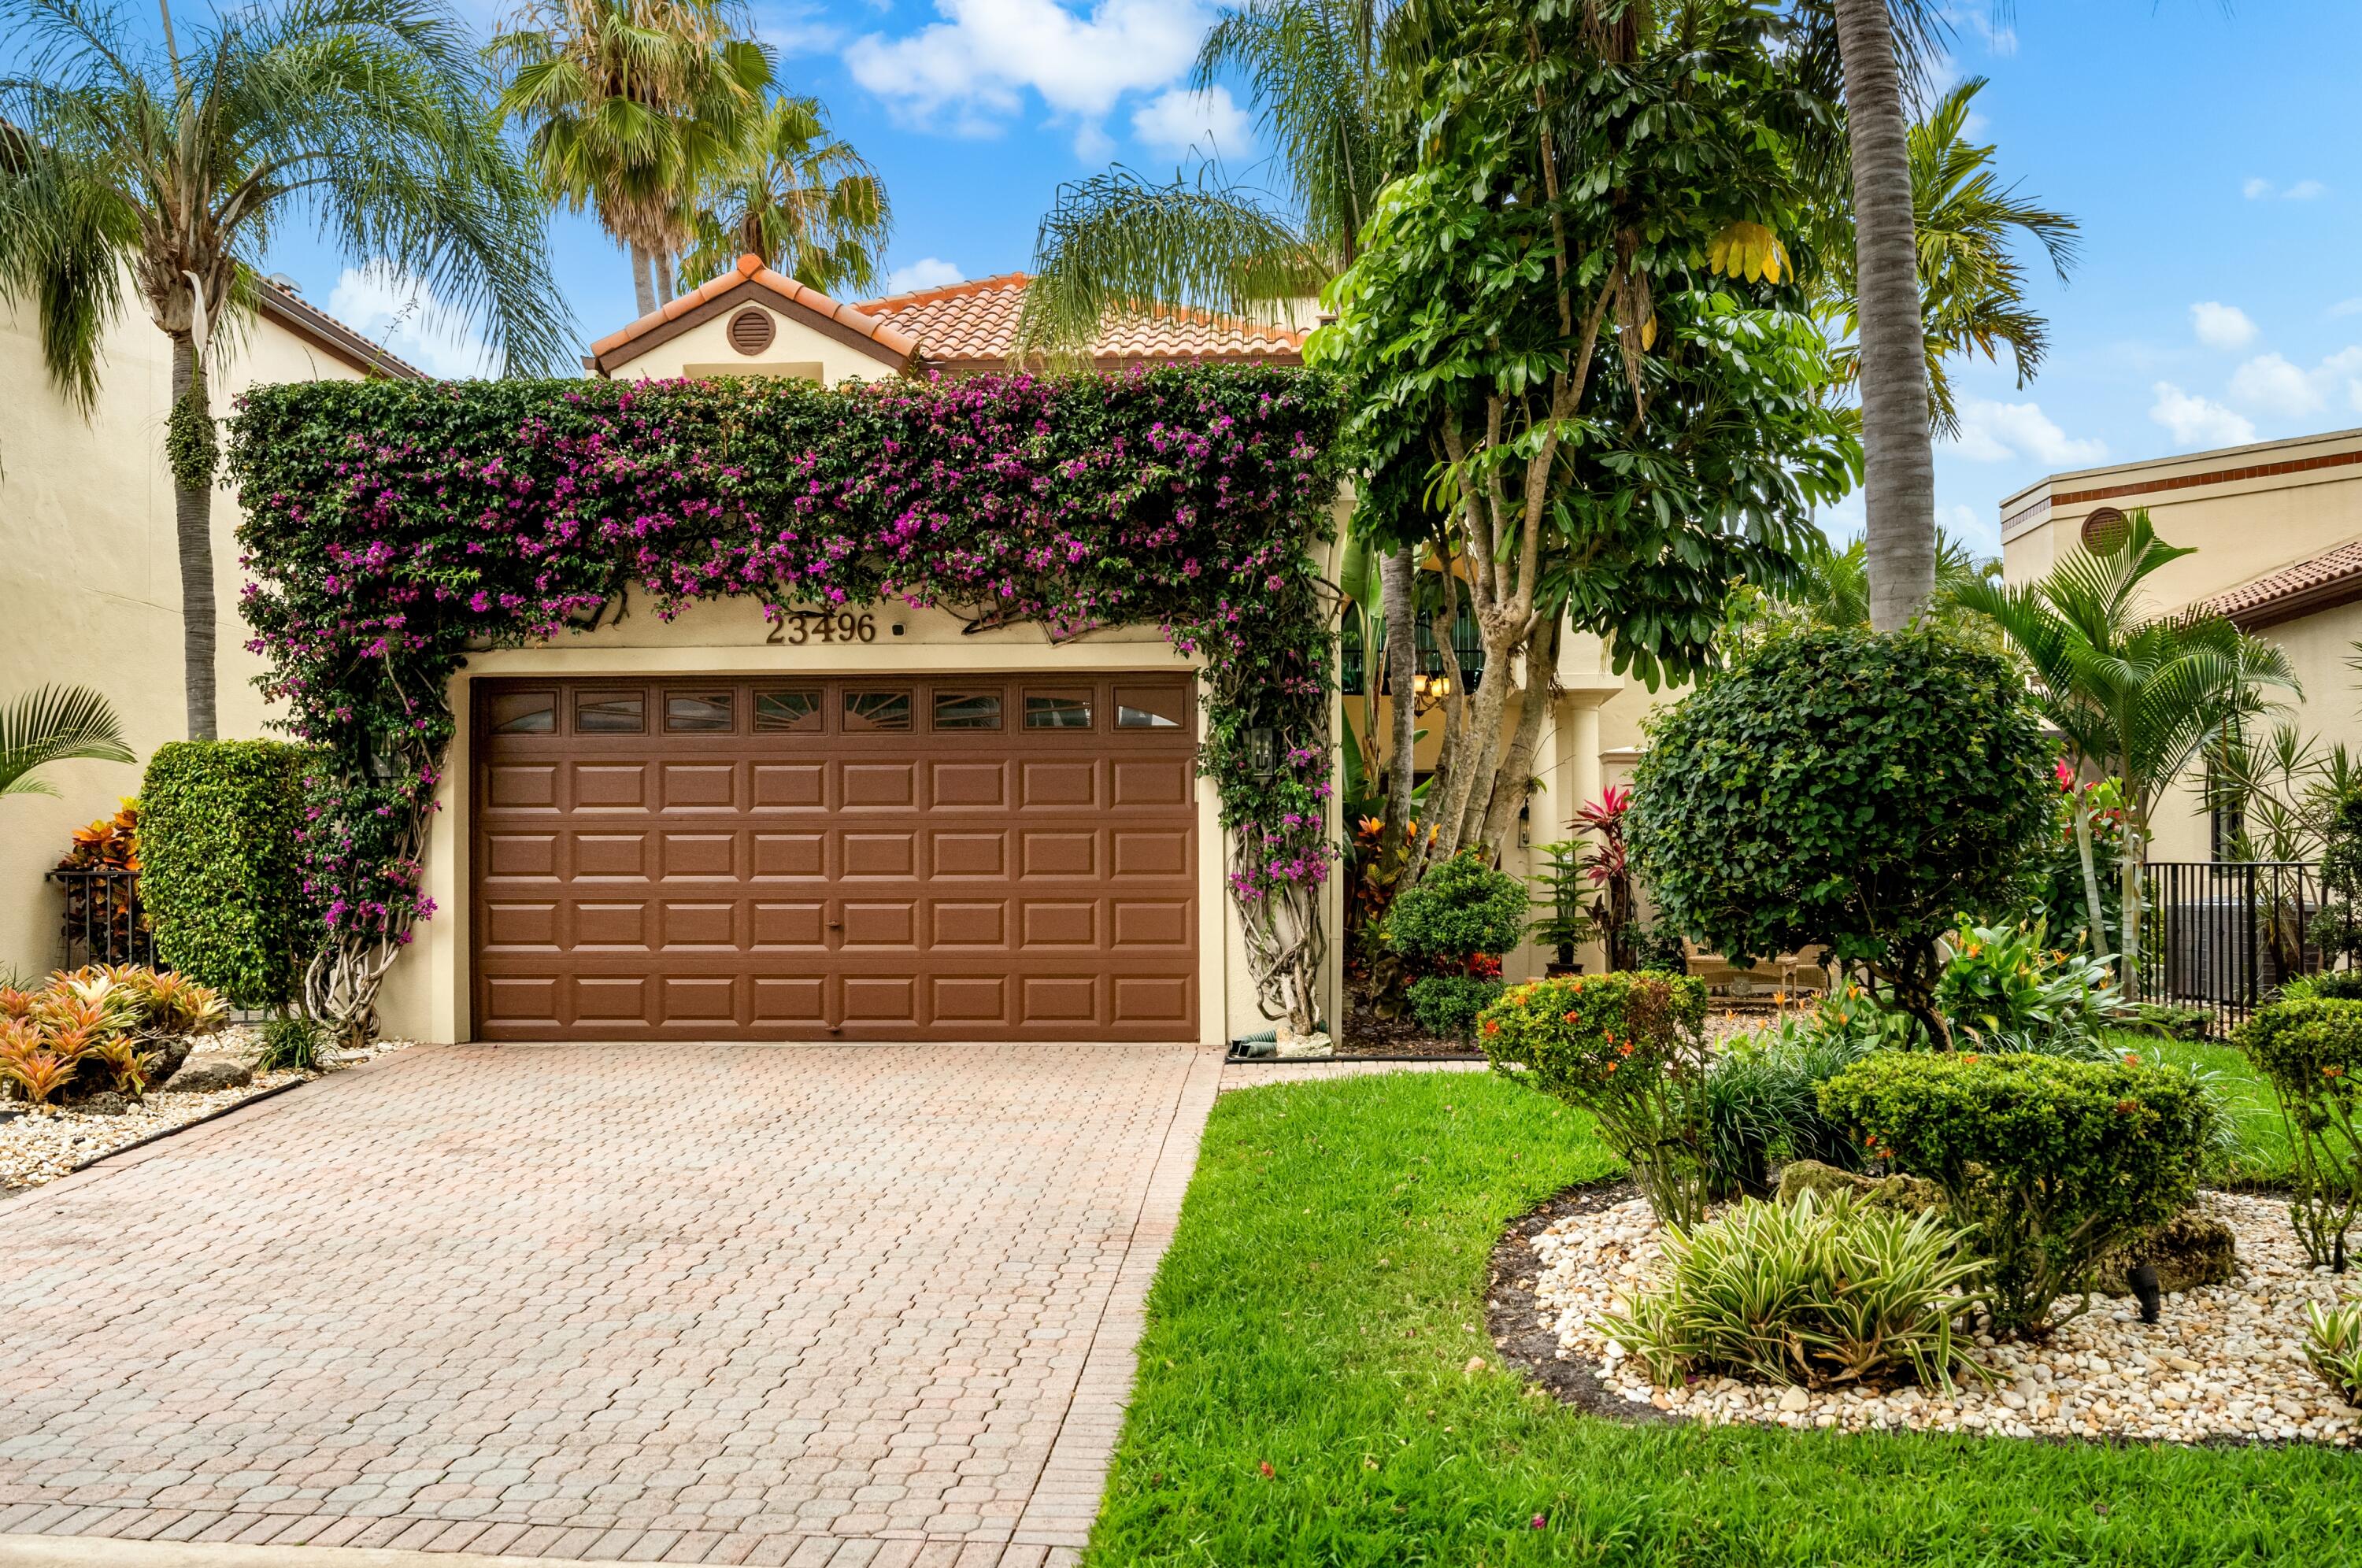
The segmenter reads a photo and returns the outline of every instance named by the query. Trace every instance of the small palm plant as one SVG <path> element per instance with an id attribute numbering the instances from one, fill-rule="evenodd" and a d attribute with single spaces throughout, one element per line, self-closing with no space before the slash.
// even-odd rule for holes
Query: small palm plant
<path id="1" fill-rule="evenodd" d="M 117 718 L 105 697 L 83 687 L 42 687 L 0 711 L 0 796 L 36 794 L 56 797 L 58 790 L 46 780 L 33 776 L 37 768 L 68 760 L 94 760 L 129 764 L 138 759 L 124 741 Z"/>
<path id="2" fill-rule="evenodd" d="M 867 295 L 881 287 L 883 253 L 891 232 L 890 208 L 882 181 L 850 144 L 835 137 L 817 98 L 775 98 L 755 128 L 747 147 L 708 181 L 696 218 L 696 246 L 680 264 L 683 279 L 700 281 L 723 274 L 744 254 L 753 254 L 809 287 L 840 297 Z"/>

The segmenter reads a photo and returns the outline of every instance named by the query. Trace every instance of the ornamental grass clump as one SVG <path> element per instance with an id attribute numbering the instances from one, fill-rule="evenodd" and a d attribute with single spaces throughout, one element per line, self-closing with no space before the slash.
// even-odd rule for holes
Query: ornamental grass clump
<path id="1" fill-rule="evenodd" d="M 1644 971 L 1550 979 L 1510 987 L 1479 1019 L 1478 1040 L 1497 1073 L 1590 1111 L 1608 1145 L 1629 1165 L 1633 1178 L 1661 1223 L 1688 1225 L 1700 1220 L 1709 1195 L 1705 1106 L 1702 1087 L 1708 1058 L 1703 1032 L 1707 996 L 1703 983 L 1688 977 Z"/>
<path id="2" fill-rule="evenodd" d="M 1974 1305 L 1983 1262 L 1964 1247 L 1970 1232 L 1947 1225 L 1932 1210 L 1910 1214 L 1860 1206 L 1853 1194 L 1807 1192 L 1792 1204 L 1746 1202 L 1695 1230 L 1670 1227 L 1664 1238 L 1666 1262 L 1659 1281 L 1600 1323 L 1606 1336 L 1639 1359 L 1660 1386 L 1674 1386 L 1691 1375 L 1719 1371 L 1755 1381 L 1828 1389 L 1909 1375 L 1922 1385 L 1951 1389 L 1957 1373 L 1975 1370 L 1956 1324 Z"/>
<path id="3" fill-rule="evenodd" d="M 2092 1266 L 2103 1254 L 2189 1207 L 2219 1112 L 2202 1084 L 2187 1072 L 2130 1061 L 2104 1063 L 2027 1054 L 1880 1053 L 1838 1072 L 1819 1090 L 1823 1110 L 1849 1128 L 1871 1155 L 1938 1185 L 1951 1216 L 1971 1227 L 1977 1250 L 1989 1262 L 1987 1304 L 1994 1333 L 2003 1337 L 2044 1335 L 2089 1309 Z M 2070 1292 L 2080 1300 L 2063 1313 L 2054 1309 Z"/>
<path id="4" fill-rule="evenodd" d="M 2343 1273 L 2346 1266 L 2346 1234 L 2362 1205 L 2362 1104 L 2357 1104 L 2356 1078 L 2362 1074 L 2362 1001 L 2321 997 L 2277 1003 L 2261 1010 L 2234 1033 L 2234 1042 L 2268 1081 L 2281 1111 L 2293 1154 L 2294 1178 L 2290 1211 L 2292 1223 L 2312 1264 Z"/>

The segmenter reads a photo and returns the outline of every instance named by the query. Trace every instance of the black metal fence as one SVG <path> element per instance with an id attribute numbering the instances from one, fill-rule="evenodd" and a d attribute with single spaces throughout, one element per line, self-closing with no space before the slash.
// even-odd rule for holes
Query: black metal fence
<path id="1" fill-rule="evenodd" d="M 2152 862 L 2145 867 L 2141 955 L 2130 990 L 2141 1001 L 2211 1008 L 2224 1028 L 2242 1021 L 2289 978 L 2321 971 L 2324 956 L 2309 928 L 2323 904 L 2318 866 L 2298 862 Z"/>
<path id="2" fill-rule="evenodd" d="M 153 938 L 139 898 L 138 872 L 119 867 L 62 867 L 48 874 L 64 889 L 64 966 L 70 969 L 92 963 L 154 965 Z"/>
<path id="3" fill-rule="evenodd" d="M 1481 630 L 1473 615 L 1463 611 L 1454 622 L 1451 643 L 1465 687 L 1472 693 L 1480 688 L 1485 669 L 1485 657 Z M 1367 659 L 1355 627 L 1349 624 L 1341 644 L 1341 690 L 1345 696 L 1362 695 Z M 1416 657 L 1420 675 L 1441 676 L 1446 668 L 1431 624 L 1422 618 L 1415 626 Z"/>

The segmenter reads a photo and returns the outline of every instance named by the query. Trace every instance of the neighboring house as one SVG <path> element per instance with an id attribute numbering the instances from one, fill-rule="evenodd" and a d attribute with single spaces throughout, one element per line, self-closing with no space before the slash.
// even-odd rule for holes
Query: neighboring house
<path id="1" fill-rule="evenodd" d="M 2009 583 L 2029 582 L 2124 511 L 2146 507 L 2164 541 L 2197 550 L 2157 571 L 2147 583 L 2151 607 L 2162 613 L 2203 603 L 2285 648 L 2302 684 L 2302 697 L 2287 716 L 2324 746 L 2343 743 L 2362 752 L 2362 696 L 2352 664 L 2362 632 L 2362 430 L 2348 430 L 2052 475 L 2000 503 L 2004 571 Z M 2202 861 L 2216 858 L 2217 827 L 2206 811 L 2200 779 L 2178 783 L 2155 815 L 2155 861 Z"/>
<path id="2" fill-rule="evenodd" d="M 49 683 L 85 684 L 105 693 L 122 720 L 127 741 L 143 761 L 159 744 L 185 736 L 180 590 L 173 493 L 163 455 L 171 382 L 170 343 L 134 303 L 104 337 L 100 400 L 86 420 L 48 381 L 33 312 L 0 307 L 0 701 Z M 61 893 L 43 878 L 66 852 L 73 828 L 113 812 L 118 798 L 137 794 L 139 767 L 76 761 L 42 770 L 61 798 L 17 797 L 0 804 L 0 968 L 41 973 L 61 959 Z M 214 368 L 211 384 L 215 414 L 226 415 L 243 389 L 258 383 L 373 376 L 417 378 L 421 373 L 311 305 L 291 288 L 271 282 L 261 289 L 259 312 Z M 262 664 L 244 648 L 235 495 L 222 492 L 213 506 L 214 550 L 219 612 L 219 725 L 224 737 L 260 737 L 267 710 L 252 681 Z"/>

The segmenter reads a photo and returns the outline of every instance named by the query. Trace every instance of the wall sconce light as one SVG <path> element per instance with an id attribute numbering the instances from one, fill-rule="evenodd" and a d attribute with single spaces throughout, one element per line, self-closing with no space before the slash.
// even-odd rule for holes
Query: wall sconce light
<path id="1" fill-rule="evenodd" d="M 1518 844 L 1520 848 L 1531 847 L 1531 819 L 1530 803 L 1520 809 L 1518 821 Z"/>
<path id="2" fill-rule="evenodd" d="M 1259 779 L 1268 779 L 1275 776 L 1278 770 L 1278 752 L 1276 733 L 1271 726 L 1250 726 L 1245 733 L 1249 769 Z"/>

